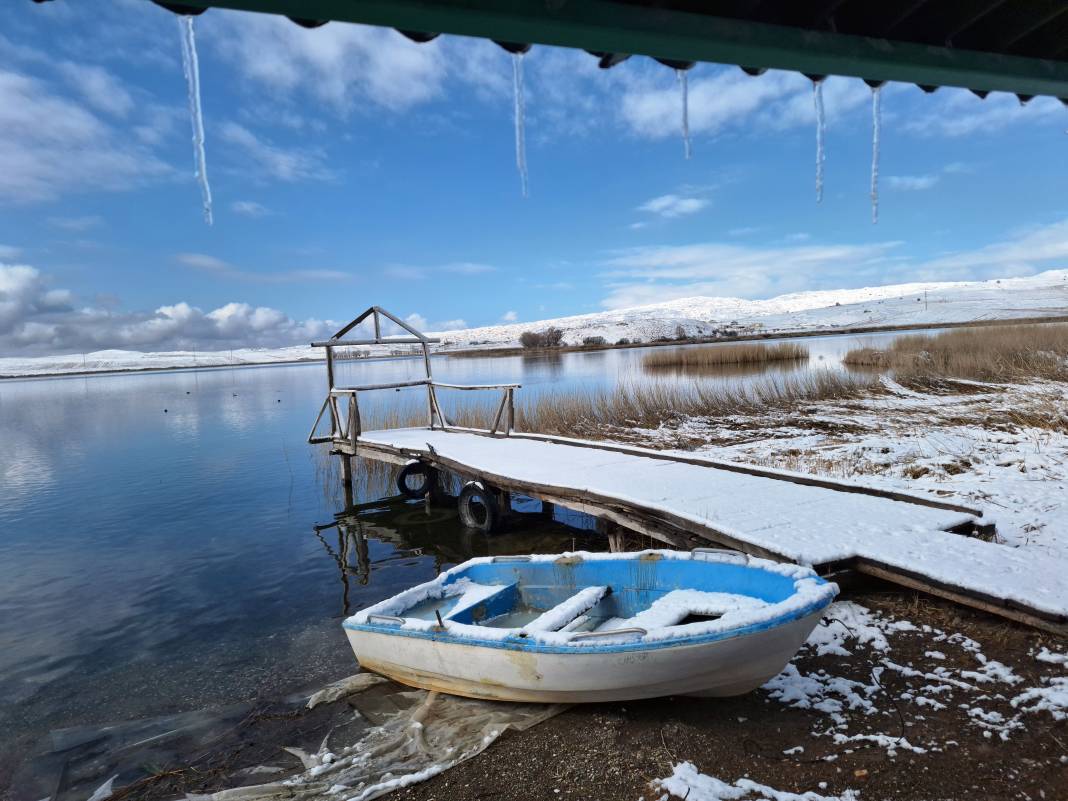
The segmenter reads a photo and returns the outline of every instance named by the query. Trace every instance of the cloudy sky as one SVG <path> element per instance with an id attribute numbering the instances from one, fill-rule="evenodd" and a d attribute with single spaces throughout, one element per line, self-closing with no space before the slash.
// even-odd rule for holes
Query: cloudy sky
<path id="1" fill-rule="evenodd" d="M 693 158 L 683 158 L 678 85 L 673 71 L 639 57 L 605 72 L 585 53 L 537 47 L 524 60 L 530 193 L 524 199 L 515 166 L 511 56 L 489 43 L 448 36 L 419 46 L 391 31 L 336 23 L 309 32 L 278 18 L 213 10 L 196 19 L 214 225 L 205 225 L 194 169 L 178 24 L 174 16 L 144 0 L 57 0 L 9 4 L 0 38 L 0 355 L 31 355 L 115 347 L 149 350 L 289 344 L 308 341 L 375 302 L 432 328 L 479 325 L 651 303 L 697 294 L 767 297 L 786 292 L 909 281 L 1000 277 L 1068 266 L 1068 111 L 1056 100 L 1038 99 L 1023 108 L 1009 95 L 980 100 L 965 92 L 890 85 L 883 92 L 880 219 L 872 225 L 870 204 L 871 94 L 861 81 L 831 78 L 824 87 L 827 123 L 825 197 L 814 202 L 815 132 L 811 85 L 798 75 L 774 72 L 752 79 L 735 68 L 699 64 L 689 75 Z"/>

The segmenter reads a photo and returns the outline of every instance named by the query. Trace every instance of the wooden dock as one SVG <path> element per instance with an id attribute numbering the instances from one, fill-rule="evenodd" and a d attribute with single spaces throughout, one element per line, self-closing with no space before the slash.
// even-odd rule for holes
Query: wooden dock
<path id="1" fill-rule="evenodd" d="M 995 544 L 976 536 L 993 534 L 993 525 L 979 509 L 853 482 L 840 481 L 693 456 L 613 444 L 514 432 L 514 384 L 468 386 L 439 383 L 432 378 L 428 338 L 381 308 L 373 306 L 321 345 L 327 349 L 327 394 L 308 441 L 328 444 L 340 458 L 347 499 L 351 501 L 351 460 L 355 456 L 402 465 L 415 464 L 460 476 L 487 499 L 488 506 L 506 507 L 510 492 L 586 513 L 684 550 L 715 544 L 763 557 L 809 565 L 824 573 L 852 569 L 1068 637 L 1068 561 L 1042 553 Z M 338 387 L 333 374 L 334 347 L 390 343 L 415 344 L 423 349 L 426 378 L 390 384 Z M 426 390 L 427 427 L 363 431 L 358 397 L 365 392 L 404 388 Z M 437 400 L 438 388 L 500 392 L 500 398 L 489 430 L 451 426 Z M 345 339 L 359 325 L 373 325 L 372 339 Z M 383 337 L 383 321 L 396 323 L 410 336 Z M 329 431 L 318 430 L 328 420 Z"/>
<path id="2" fill-rule="evenodd" d="M 636 448 L 535 435 L 490 436 L 487 432 L 417 428 L 362 432 L 352 453 L 361 457 L 400 464 L 415 460 L 504 492 L 520 494 L 590 514 L 682 549 L 714 544 L 773 559 L 810 565 L 822 572 L 851 569 L 1062 634 L 1068 634 L 1068 565 L 1033 552 L 1000 545 L 967 535 L 984 526 L 981 510 L 873 487 Z"/>

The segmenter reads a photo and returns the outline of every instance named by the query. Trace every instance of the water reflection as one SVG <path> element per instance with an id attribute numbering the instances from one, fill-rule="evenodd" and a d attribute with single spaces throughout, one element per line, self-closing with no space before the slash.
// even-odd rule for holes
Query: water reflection
<path id="1" fill-rule="evenodd" d="M 539 504 L 515 498 L 518 515 L 503 535 L 488 537 L 463 530 L 452 508 L 377 502 L 342 517 L 337 461 L 306 445 L 307 430 L 323 400 L 325 381 L 322 364 L 0 381 L 0 644 L 0 757 L 12 739 L 86 721 L 134 718 L 206 706 L 331 680 L 352 670 L 352 658 L 339 623 L 342 616 L 432 577 L 441 569 L 474 556 L 605 546 L 582 531 L 584 520 L 558 511 L 554 521 L 534 514 Z M 434 358 L 435 377 L 457 383 L 521 382 L 520 404 L 547 392 L 608 390 L 625 380 L 661 380 L 644 374 L 640 365 L 647 348 L 494 358 Z M 338 383 L 364 384 L 421 377 L 423 367 L 417 359 L 340 361 Z M 847 349 L 888 336 L 808 338 L 812 360 L 834 368 Z M 389 468 L 356 466 L 357 504 L 395 493 Z M 368 406 L 389 411 L 406 402 L 404 393 L 368 394 Z M 743 384 L 750 375 L 707 378 Z M 311 537 L 313 525 L 334 520 Z"/>
<path id="2" fill-rule="evenodd" d="M 689 364 L 662 366 L 643 363 L 642 370 L 650 376 L 679 378 L 694 377 L 731 379 L 755 377 L 782 376 L 808 370 L 810 362 L 806 361 L 789 361 L 755 364 L 729 364 L 711 365 Z"/>
<path id="3" fill-rule="evenodd" d="M 433 505 L 396 496 L 359 504 L 337 514 L 334 521 L 313 526 L 314 536 L 336 569 L 341 586 L 340 613 L 345 618 L 366 605 L 367 593 L 354 594 L 358 588 L 374 588 L 378 571 L 408 564 L 415 560 L 431 563 L 435 574 L 474 557 L 534 553 L 557 553 L 578 548 L 594 550 L 607 548 L 606 536 L 597 533 L 594 519 L 584 514 L 557 509 L 554 516 L 544 516 L 539 502 L 516 496 L 504 531 L 489 535 L 462 526 L 456 511 L 454 498 L 446 494 L 441 504 Z"/>

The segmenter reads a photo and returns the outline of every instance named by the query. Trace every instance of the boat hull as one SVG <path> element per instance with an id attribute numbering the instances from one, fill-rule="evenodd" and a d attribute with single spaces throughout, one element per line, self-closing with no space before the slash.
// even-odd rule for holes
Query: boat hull
<path id="1" fill-rule="evenodd" d="M 546 651 L 439 640 L 346 628 L 346 634 L 361 666 L 405 685 L 473 698 L 522 702 L 576 703 L 622 701 L 677 695 L 718 697 L 738 695 L 753 691 L 781 672 L 816 626 L 822 614 L 822 609 L 775 627 L 705 642 L 651 643 L 649 649 L 607 650 L 580 648 Z"/>

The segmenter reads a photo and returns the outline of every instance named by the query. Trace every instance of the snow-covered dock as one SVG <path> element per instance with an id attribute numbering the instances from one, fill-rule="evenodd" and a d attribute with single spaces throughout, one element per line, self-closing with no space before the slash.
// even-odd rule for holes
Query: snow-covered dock
<path id="1" fill-rule="evenodd" d="M 413 460 L 472 479 L 502 491 L 518 493 L 594 515 L 678 547 L 717 543 L 761 556 L 810 565 L 822 571 L 850 568 L 1050 630 L 1068 634 L 1068 562 L 966 536 L 987 525 L 980 510 L 862 485 L 646 449 L 517 433 L 499 437 L 473 431 L 412 428 L 360 432 L 353 454 L 366 458 L 403 464 Z"/>

